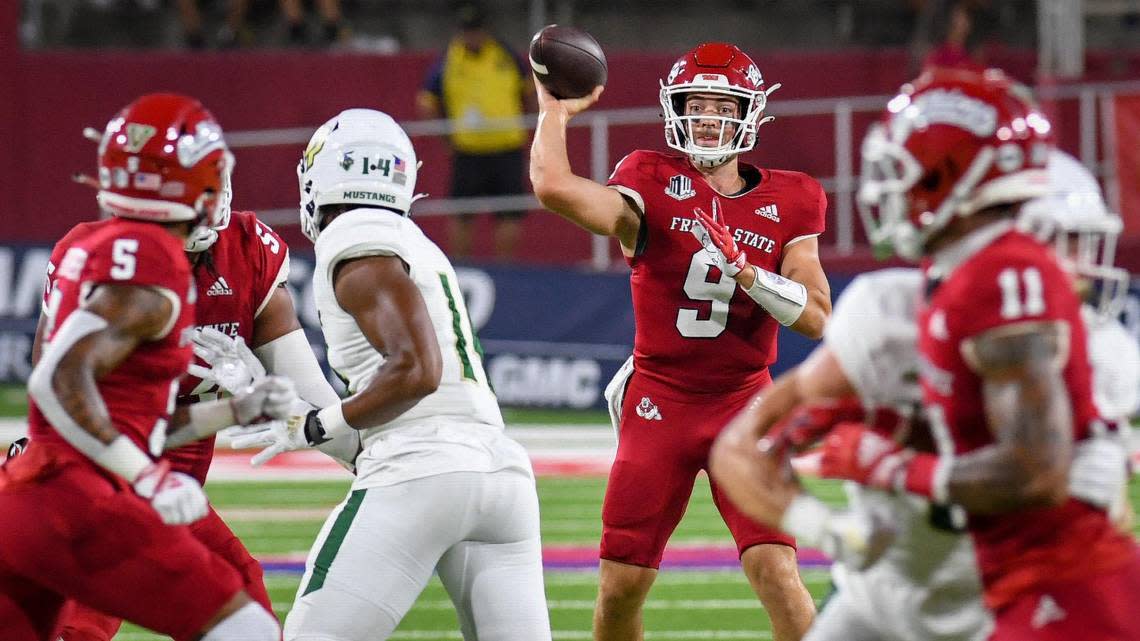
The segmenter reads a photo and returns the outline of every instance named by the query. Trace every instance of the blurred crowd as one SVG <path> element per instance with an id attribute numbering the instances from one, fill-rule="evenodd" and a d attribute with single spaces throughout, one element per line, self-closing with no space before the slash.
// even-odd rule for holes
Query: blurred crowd
<path id="1" fill-rule="evenodd" d="M 571 22 L 595 32 L 602 42 L 639 42 L 639 47 L 670 50 L 691 45 L 694 38 L 739 41 L 745 47 L 798 49 L 822 46 L 911 46 L 921 50 L 938 41 L 954 5 L 963 5 L 972 20 L 974 42 L 981 43 L 1000 32 L 1003 45 L 1033 46 L 1036 0 L 760 0 L 707 0 L 701 4 L 644 0 L 609 3 L 598 0 L 485 0 L 486 24 L 515 47 L 522 45 L 538 23 Z M 449 37 L 447 16 L 459 10 L 463 0 L 21 0 L 24 7 L 24 44 L 29 47 L 181 47 L 201 49 L 259 46 L 343 47 L 389 52 L 399 49 L 430 49 L 444 46 Z M 1140 6 L 1135 3 L 1131 12 L 1124 7 L 1108 20 L 1097 23 L 1096 30 L 1110 40 L 1104 46 L 1135 38 Z M 651 30 L 638 29 L 650 18 L 656 27 Z"/>

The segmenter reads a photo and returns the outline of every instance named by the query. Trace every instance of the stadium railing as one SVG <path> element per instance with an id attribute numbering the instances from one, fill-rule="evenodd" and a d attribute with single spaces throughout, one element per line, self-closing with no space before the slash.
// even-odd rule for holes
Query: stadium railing
<path id="1" fill-rule="evenodd" d="M 856 213 L 854 197 L 858 182 L 854 115 L 881 111 L 890 96 L 870 95 L 812 99 L 782 100 L 771 105 L 765 113 L 782 118 L 832 115 L 835 175 L 817 177 L 833 202 L 835 219 L 834 251 L 841 256 L 850 255 L 856 248 Z M 1078 157 L 1104 181 L 1106 197 L 1111 207 L 1119 208 L 1120 194 L 1116 163 L 1114 98 L 1118 95 L 1140 93 L 1140 81 L 1045 85 L 1036 88 L 1038 98 L 1047 102 L 1076 101 L 1078 112 Z M 653 107 L 587 111 L 570 122 L 570 128 L 588 128 L 590 140 L 591 178 L 604 182 L 612 169 L 609 144 L 612 128 L 633 125 L 647 125 L 660 122 L 660 109 Z M 432 199 L 416 206 L 416 216 L 442 216 L 481 211 L 524 211 L 539 208 L 537 200 L 529 193 L 512 196 Z M 235 131 L 226 135 L 232 148 L 243 148 L 306 144 L 313 130 L 312 126 L 294 128 Z M 411 137 L 438 137 L 448 135 L 455 127 L 451 120 L 406 121 L 405 128 Z M 611 260 L 608 239 L 594 236 L 591 263 L 595 269 L 608 269 Z M 269 223 L 277 225 L 297 224 L 295 208 L 263 210 L 259 215 Z M 519 118 L 505 121 L 488 121 L 484 127 L 519 126 Z M 530 115 L 521 119 L 524 127 L 534 130 L 537 117 Z"/>

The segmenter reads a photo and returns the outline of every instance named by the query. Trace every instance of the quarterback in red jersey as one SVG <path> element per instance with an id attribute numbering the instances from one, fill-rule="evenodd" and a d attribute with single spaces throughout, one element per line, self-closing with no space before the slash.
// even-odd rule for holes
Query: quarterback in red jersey
<path id="1" fill-rule="evenodd" d="M 919 454 L 871 431 L 848 425 L 831 433 L 822 451 L 821 473 L 885 489 L 915 493 L 941 504 L 957 504 L 966 510 L 986 602 L 996 618 L 992 641 L 1081 639 L 1085 641 L 1140 640 L 1140 622 L 1131 599 L 1140 589 L 1140 547 L 1113 526 L 1105 510 L 1067 493 L 1073 446 L 1107 429 L 1093 400 L 1091 369 L 1079 298 L 1054 252 L 1012 224 L 1020 204 L 1046 192 L 1050 126 L 1024 89 L 994 70 L 983 73 L 937 70 L 925 73 L 890 101 L 882 123 L 872 128 L 863 145 L 864 170 L 860 198 L 872 241 L 890 241 L 904 257 L 923 258 L 927 296 L 917 315 L 922 396 L 940 454 Z"/>
<path id="2" fill-rule="evenodd" d="M 172 94 L 152 94 L 136 100 L 107 124 L 99 149 L 99 204 L 114 219 L 67 248 L 54 271 L 55 282 L 45 310 L 44 347 L 29 382 L 31 444 L 0 471 L 0 507 L 10 519 L 0 535 L 0 613 L 5 639 L 57 639 L 64 602 L 71 598 L 180 639 L 271 641 L 279 636 L 278 624 L 242 588 L 241 576 L 224 558 L 207 549 L 183 526 L 207 515 L 207 503 L 198 481 L 153 458 L 163 451 L 167 433 L 210 434 L 228 425 L 288 417 L 296 395 L 286 380 L 268 376 L 227 399 L 175 410 L 177 386 L 191 359 L 190 334 L 194 321 L 195 285 L 183 248 L 184 238 L 198 226 L 220 221 L 223 177 L 232 161 L 214 117 L 195 100 Z"/>
<path id="3" fill-rule="evenodd" d="M 619 429 L 618 449 L 604 501 L 599 596 L 594 629 L 596 639 L 633 639 L 642 637 L 641 607 L 658 569 L 665 544 L 684 512 L 698 472 L 707 467 L 709 447 L 721 428 L 770 377 L 767 368 L 776 358 L 776 334 L 781 324 L 818 339 L 830 309 L 829 287 L 819 262 L 817 237 L 824 229 L 826 198 L 818 182 L 799 172 L 762 169 L 738 161 L 738 155 L 754 147 L 768 96 L 777 86 L 767 88 L 753 60 L 732 44 L 704 43 L 678 60 L 662 84 L 661 103 L 665 113 L 665 140 L 680 155 L 636 150 L 619 162 L 606 187 L 571 173 L 565 146 L 566 121 L 598 100 L 602 87 L 583 99 L 556 100 L 538 83 L 540 118 L 532 149 L 530 174 L 536 196 L 548 208 L 593 232 L 617 238 L 630 266 L 636 330 L 634 356 L 607 394 Z M 798 575 L 793 539 L 750 521 L 712 484 L 713 497 L 738 546 L 746 574 L 771 617 L 775 640 L 799 639 L 811 621 L 814 606 Z"/>

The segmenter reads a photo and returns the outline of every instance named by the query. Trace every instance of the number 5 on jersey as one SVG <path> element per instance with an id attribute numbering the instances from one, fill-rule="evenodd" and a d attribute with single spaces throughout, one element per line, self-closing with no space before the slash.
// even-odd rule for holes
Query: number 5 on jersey
<path id="1" fill-rule="evenodd" d="M 112 278 L 118 280 L 129 280 L 135 276 L 137 265 L 136 255 L 139 247 L 139 240 L 128 238 L 120 238 L 115 240 L 112 246 L 112 257 L 113 265 L 109 273 Z"/>

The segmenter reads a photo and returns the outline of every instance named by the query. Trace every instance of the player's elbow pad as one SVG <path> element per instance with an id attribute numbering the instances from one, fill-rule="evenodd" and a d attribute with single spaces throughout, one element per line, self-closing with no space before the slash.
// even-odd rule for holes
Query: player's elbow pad
<path id="1" fill-rule="evenodd" d="M 754 266 L 756 277 L 752 286 L 745 290 L 749 297 L 762 307 L 774 318 L 784 326 L 791 326 L 799 319 L 807 305 L 807 290 L 804 285 L 758 267 Z"/>

